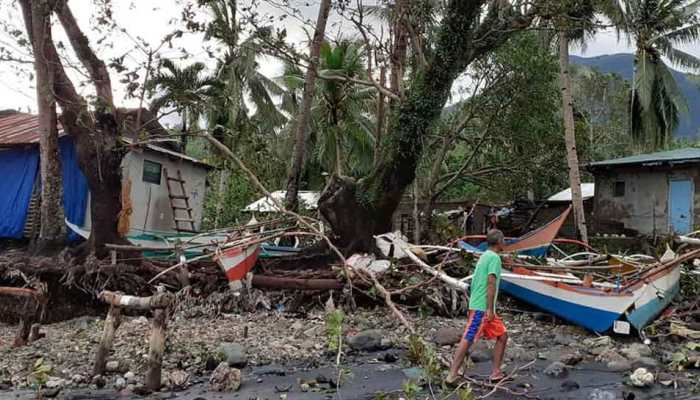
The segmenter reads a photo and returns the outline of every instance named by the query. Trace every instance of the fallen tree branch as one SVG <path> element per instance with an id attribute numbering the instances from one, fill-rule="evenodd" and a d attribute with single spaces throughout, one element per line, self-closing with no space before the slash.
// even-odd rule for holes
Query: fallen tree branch
<path id="1" fill-rule="evenodd" d="M 396 306 L 393 302 L 391 298 L 391 293 L 384 288 L 379 282 L 374 274 L 370 273 L 368 274 L 373 282 L 375 288 L 381 293 L 384 298 L 385 302 L 394 314 L 404 326 L 408 329 L 411 334 L 415 334 L 416 333 L 415 329 L 413 325 L 403 314 Z"/>

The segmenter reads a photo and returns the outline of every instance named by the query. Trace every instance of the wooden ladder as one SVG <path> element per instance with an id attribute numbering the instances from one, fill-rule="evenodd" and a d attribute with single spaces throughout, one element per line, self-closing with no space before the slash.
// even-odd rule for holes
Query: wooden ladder
<path id="1" fill-rule="evenodd" d="M 167 168 L 163 168 L 164 171 L 170 202 L 172 208 L 175 225 L 175 230 L 179 232 L 185 232 L 194 233 L 196 232 L 194 219 L 192 213 L 192 208 L 190 207 L 189 200 L 185 187 L 185 181 L 182 177 L 181 171 L 177 169 L 177 177 L 169 176 Z M 179 183 L 181 194 L 176 194 L 173 187 L 171 186 L 171 182 Z M 177 213 L 185 214 L 185 216 L 181 217 Z M 176 204 L 178 200 L 181 201 L 180 205 Z"/>

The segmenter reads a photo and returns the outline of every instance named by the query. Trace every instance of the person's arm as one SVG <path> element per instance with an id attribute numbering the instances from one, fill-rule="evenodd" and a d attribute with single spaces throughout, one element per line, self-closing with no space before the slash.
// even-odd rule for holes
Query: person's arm
<path id="1" fill-rule="evenodd" d="M 494 305 L 496 290 L 496 274 L 488 274 L 487 298 L 487 309 L 486 313 L 487 321 L 492 321 L 494 318 Z"/>

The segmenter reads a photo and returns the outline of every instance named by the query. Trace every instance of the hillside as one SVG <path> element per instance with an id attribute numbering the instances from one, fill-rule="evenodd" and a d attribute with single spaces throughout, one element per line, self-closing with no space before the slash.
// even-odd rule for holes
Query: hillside
<path id="1" fill-rule="evenodd" d="M 687 74 L 679 71 L 673 70 L 673 74 L 688 103 L 689 113 L 681 117 L 680 123 L 675 133 L 675 137 L 680 138 L 695 138 L 699 136 L 700 118 L 700 90 L 698 84 L 700 80 L 699 75 Z M 633 75 L 633 62 L 634 56 L 631 54 L 613 54 L 587 58 L 585 57 L 571 56 L 571 62 L 575 64 L 594 68 L 603 73 L 614 73 L 619 75 L 628 80 L 631 80 Z"/>

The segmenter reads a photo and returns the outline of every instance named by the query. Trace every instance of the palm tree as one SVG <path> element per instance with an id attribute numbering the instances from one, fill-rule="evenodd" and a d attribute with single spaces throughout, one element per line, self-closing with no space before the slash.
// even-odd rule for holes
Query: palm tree
<path id="1" fill-rule="evenodd" d="M 357 85 L 351 79 L 365 79 L 364 53 L 361 46 L 349 41 L 342 41 L 333 46 L 327 42 L 322 43 L 320 51 L 319 72 L 322 82 L 316 87 L 317 91 L 311 110 L 311 137 L 315 161 L 327 171 L 341 175 L 346 174 L 360 176 L 372 166 L 374 138 L 371 114 L 375 107 L 377 93 L 374 88 Z M 283 78 L 289 92 L 283 100 L 283 106 L 293 109 L 296 105 L 295 96 L 303 87 L 304 77 L 299 69 L 289 66 Z"/>
<path id="2" fill-rule="evenodd" d="M 560 9 L 556 11 L 557 17 L 554 22 L 558 35 L 559 51 L 560 79 L 562 94 L 562 110 L 564 126 L 564 134 L 569 174 L 569 182 L 572 194 L 572 202 L 575 222 L 582 241 L 587 242 L 588 238 L 581 188 L 581 178 L 579 161 L 576 147 L 575 126 L 573 107 L 573 97 L 569 61 L 569 47 L 571 39 L 582 40 L 590 29 L 595 10 L 591 1 L 569 3 L 565 2 L 559 3 Z"/>
<path id="3" fill-rule="evenodd" d="M 260 46 L 259 40 L 262 35 L 270 35 L 269 31 L 263 30 L 254 33 L 240 42 L 240 28 L 236 19 L 237 6 L 235 0 L 212 0 L 205 3 L 213 18 L 207 29 L 204 38 L 216 40 L 225 47 L 224 55 L 218 59 L 217 66 L 216 79 L 220 84 L 211 99 L 208 109 L 208 124 L 216 131 L 224 130 L 230 133 L 240 133 L 240 127 L 249 122 L 254 122 L 262 132 L 270 132 L 284 124 L 288 120 L 278 109 L 272 97 L 282 95 L 283 90 L 279 85 L 259 71 L 258 59 Z M 253 116 L 246 105 L 247 101 L 256 108 Z"/>
<path id="4" fill-rule="evenodd" d="M 151 101 L 151 111 L 155 113 L 166 107 L 171 107 L 180 113 L 182 121 L 181 133 L 182 131 L 181 146 L 183 152 L 187 143 L 188 125 L 190 129 L 197 126 L 198 122 L 204 111 L 208 100 L 216 83 L 214 79 L 203 75 L 206 67 L 201 61 L 183 68 L 177 67 L 169 58 L 161 61 L 161 69 L 149 82 L 149 91 L 157 94 Z"/>
<path id="5" fill-rule="evenodd" d="M 700 8 L 700 1 L 696 0 L 619 0 L 610 9 L 609 13 L 618 31 L 624 33 L 629 41 L 634 41 L 636 47 L 634 67 L 634 75 L 630 100 L 631 132 L 636 139 L 645 144 L 655 147 L 664 147 L 672 137 L 673 130 L 677 127 L 680 115 L 687 110 L 687 104 L 669 68 L 664 61 L 663 56 L 672 64 L 687 69 L 700 69 L 700 59 L 679 49 L 678 46 L 695 42 L 700 36 L 700 24 L 697 13 Z"/>

